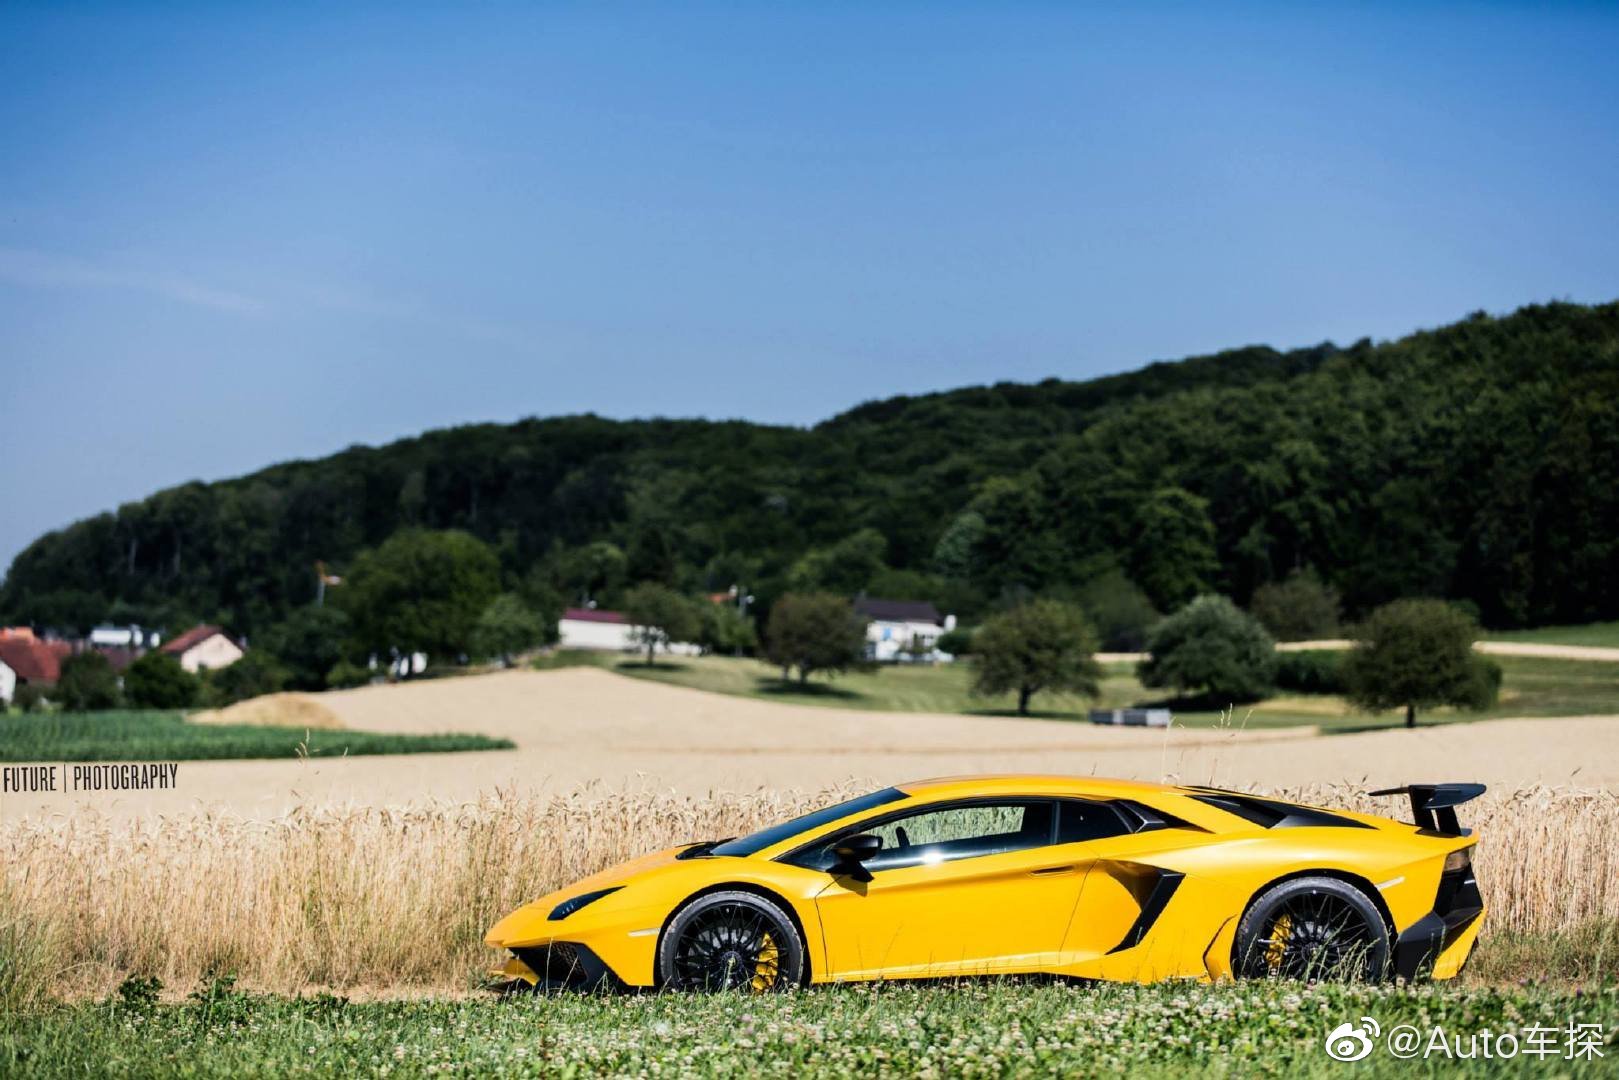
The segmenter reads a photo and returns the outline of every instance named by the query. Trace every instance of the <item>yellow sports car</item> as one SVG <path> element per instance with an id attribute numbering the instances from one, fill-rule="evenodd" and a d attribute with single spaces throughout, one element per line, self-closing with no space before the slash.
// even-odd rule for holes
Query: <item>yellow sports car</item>
<path id="1" fill-rule="evenodd" d="M 1414 785 L 1371 794 L 1409 796 L 1415 824 L 1215 789 L 1068 777 L 1010 776 L 932 780 L 879 790 L 743 837 L 672 848 L 614 867 L 518 909 L 489 930 L 486 943 L 511 955 L 499 973 L 513 984 L 557 989 L 634 988 L 777 990 L 809 983 L 1031 973 L 1130 981 L 1276 976 L 1306 978 L 1453 977 L 1472 948 L 1485 910 L 1469 860 L 1476 839 L 1458 825 L 1455 807 L 1485 790 L 1478 784 Z"/>

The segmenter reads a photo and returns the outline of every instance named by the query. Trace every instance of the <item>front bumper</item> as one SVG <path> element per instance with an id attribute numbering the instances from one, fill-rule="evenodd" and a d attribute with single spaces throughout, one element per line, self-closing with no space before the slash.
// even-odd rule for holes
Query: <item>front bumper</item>
<path id="1" fill-rule="evenodd" d="M 554 942 L 547 945 L 514 948 L 512 958 L 501 968 L 490 973 L 494 977 L 525 982 L 537 989 L 584 992 L 625 990 L 628 985 L 588 946 L 572 942 Z"/>

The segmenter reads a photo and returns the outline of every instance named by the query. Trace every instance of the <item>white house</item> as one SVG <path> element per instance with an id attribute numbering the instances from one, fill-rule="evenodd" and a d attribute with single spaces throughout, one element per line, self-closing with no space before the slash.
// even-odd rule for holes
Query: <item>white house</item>
<path id="1" fill-rule="evenodd" d="M 243 657 L 244 651 L 219 626 L 199 625 L 174 638 L 161 646 L 161 651 L 176 656 L 184 669 L 194 674 L 204 669 L 215 670 L 228 666 Z"/>
<path id="2" fill-rule="evenodd" d="M 588 608 L 567 608 L 558 622 L 559 648 L 574 649 L 605 650 L 632 652 L 645 650 L 645 644 L 638 638 L 638 629 L 624 613 L 604 609 Z M 697 655 L 701 650 L 696 644 L 681 642 L 667 642 L 657 646 L 658 651 L 675 655 Z"/>
<path id="3" fill-rule="evenodd" d="M 17 682 L 17 673 L 0 657 L 0 706 L 7 706 L 14 699 Z"/>
<path id="4" fill-rule="evenodd" d="M 936 645 L 938 636 L 956 626 L 955 616 L 941 616 L 932 603 L 926 602 L 884 600 L 861 596 L 854 600 L 854 612 L 867 620 L 866 637 L 868 658 L 880 661 L 921 659 L 928 660 L 952 659 L 949 655 L 938 651 Z M 918 651 L 904 652 L 910 646 L 916 646 Z"/>
<path id="5" fill-rule="evenodd" d="M 558 622 L 559 648 L 625 651 L 634 648 L 633 627 L 622 612 L 591 608 L 567 608 Z"/>

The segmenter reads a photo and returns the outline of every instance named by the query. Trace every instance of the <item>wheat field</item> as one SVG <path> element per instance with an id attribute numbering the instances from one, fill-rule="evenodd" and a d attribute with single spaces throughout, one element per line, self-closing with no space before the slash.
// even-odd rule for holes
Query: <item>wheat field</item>
<path id="1" fill-rule="evenodd" d="M 849 795 L 843 788 L 810 793 L 626 794 L 587 790 L 550 798 L 505 796 L 397 810 L 345 807 L 304 810 L 270 821 L 211 814 L 144 821 L 77 819 L 0 825 L 0 993 L 102 994 L 128 975 L 152 975 L 177 988 L 226 972 L 262 990 L 401 993 L 469 989 L 494 956 L 480 943 L 484 930 L 509 909 L 584 875 L 648 851 L 684 842 L 739 834 Z M 1486 935 L 1559 933 L 1619 920 L 1619 796 L 1604 791 L 1539 789 L 1487 795 L 1467 808 L 1466 819 L 1483 836 L 1475 864 L 1491 911 Z M 1274 791 L 1312 804 L 1389 811 L 1346 787 Z"/>

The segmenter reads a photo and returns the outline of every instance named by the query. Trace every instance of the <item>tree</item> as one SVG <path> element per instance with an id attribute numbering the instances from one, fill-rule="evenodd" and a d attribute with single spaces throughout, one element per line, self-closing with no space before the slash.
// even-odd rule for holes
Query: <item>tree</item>
<path id="1" fill-rule="evenodd" d="M 1201 596 L 1154 626 L 1147 637 L 1149 656 L 1138 665 L 1138 676 L 1145 687 L 1171 687 L 1183 694 L 1200 691 L 1229 702 L 1257 700 L 1272 690 L 1275 667 L 1274 642 L 1259 623 L 1223 596 Z"/>
<path id="2" fill-rule="evenodd" d="M 739 655 L 756 650 L 758 643 L 757 634 L 754 622 L 730 603 L 712 603 L 701 605 L 701 625 L 697 640 L 704 649 L 711 652 Z"/>
<path id="3" fill-rule="evenodd" d="M 1300 641 L 1330 638 L 1338 634 L 1341 609 L 1338 593 L 1309 571 L 1294 571 L 1283 582 L 1269 582 L 1256 589 L 1250 603 L 1250 611 L 1278 641 Z"/>
<path id="4" fill-rule="evenodd" d="M 788 587 L 794 591 L 807 592 L 819 590 L 851 595 L 864 589 L 884 569 L 887 541 L 876 529 L 864 528 L 828 547 L 812 549 L 795 562 L 788 574 Z"/>
<path id="5" fill-rule="evenodd" d="M 1158 487 L 1137 509 L 1133 526 L 1129 573 L 1160 610 L 1173 610 L 1208 588 L 1219 568 L 1215 546 L 1215 530 L 1208 514 L 1208 501 L 1180 487 Z"/>
<path id="6" fill-rule="evenodd" d="M 1101 648 L 1112 651 L 1133 652 L 1144 649 L 1148 631 L 1162 617 L 1144 591 L 1119 570 L 1115 569 L 1095 577 L 1079 591 L 1078 599 L 1097 631 Z"/>
<path id="7" fill-rule="evenodd" d="M 1052 600 L 1033 600 L 986 620 L 972 636 L 973 693 L 987 697 L 1016 691 L 1018 715 L 1027 715 L 1030 698 L 1043 690 L 1067 690 L 1092 697 L 1098 695 L 1101 670 L 1093 657 L 1097 641 L 1080 607 Z"/>
<path id="8" fill-rule="evenodd" d="M 781 668 L 785 682 L 793 668 L 797 668 L 799 683 L 804 684 L 813 672 L 839 672 L 860 665 L 865 652 L 865 625 L 847 598 L 827 593 L 790 593 L 777 600 L 771 609 L 766 629 L 766 657 Z"/>
<path id="9" fill-rule="evenodd" d="M 507 593 L 496 597 L 481 614 L 473 634 L 473 648 L 478 655 L 497 658 L 504 667 L 511 667 L 511 655 L 543 644 L 547 636 L 546 628 L 540 616 L 529 608 L 519 596 Z"/>
<path id="10" fill-rule="evenodd" d="M 75 654 L 63 660 L 54 696 L 63 709 L 70 711 L 85 711 L 117 708 L 121 700 L 121 693 L 116 672 L 103 654 L 92 650 Z"/>
<path id="11" fill-rule="evenodd" d="M 289 669 L 276 657 L 263 648 L 252 648 L 231 665 L 204 673 L 202 681 L 219 705 L 224 705 L 280 691 L 286 687 L 291 677 Z"/>
<path id="12" fill-rule="evenodd" d="M 453 657 L 469 652 L 478 619 L 499 591 L 499 563 L 490 547 L 466 532 L 407 529 L 396 533 L 378 547 L 357 557 L 338 595 L 353 624 L 355 639 L 365 649 L 386 655 L 390 650 Z"/>
<path id="13" fill-rule="evenodd" d="M 345 644 L 351 634 L 351 621 L 342 609 L 332 604 L 320 605 L 309 604 L 298 608 L 285 620 L 271 627 L 255 641 L 283 664 L 287 671 L 287 686 L 299 690 L 320 690 L 326 686 L 326 673 L 345 656 Z"/>
<path id="14" fill-rule="evenodd" d="M 124 690 L 129 705 L 136 708 L 159 709 L 182 709 L 195 704 L 200 687 L 200 680 L 184 669 L 176 657 L 160 651 L 151 651 L 134 661 L 124 672 Z"/>
<path id="15" fill-rule="evenodd" d="M 645 582 L 629 590 L 625 595 L 623 610 L 634 627 L 637 639 L 645 646 L 648 666 L 655 664 L 655 650 L 660 644 L 666 647 L 674 641 L 689 641 L 697 636 L 701 626 L 698 613 L 690 599 L 667 586 L 654 582 Z"/>
<path id="16" fill-rule="evenodd" d="M 1405 599 L 1380 606 L 1353 630 L 1355 645 L 1343 664 L 1342 673 L 1351 703 L 1370 712 L 1405 707 L 1407 727 L 1415 727 L 1417 709 L 1446 705 L 1473 710 L 1485 709 L 1495 701 L 1500 683 L 1500 668 L 1472 651 L 1479 629 L 1472 618 L 1441 600 Z"/>

